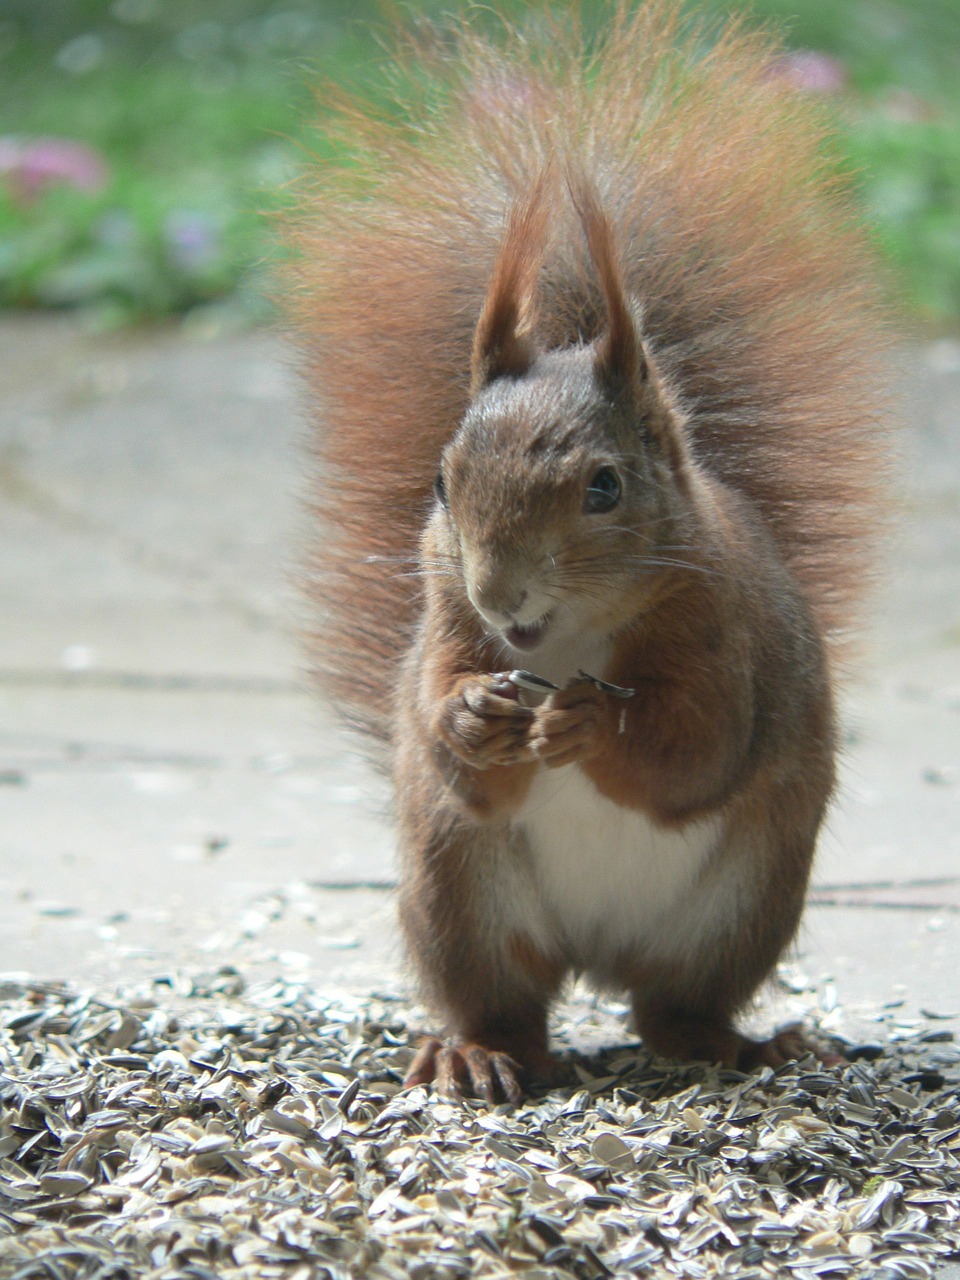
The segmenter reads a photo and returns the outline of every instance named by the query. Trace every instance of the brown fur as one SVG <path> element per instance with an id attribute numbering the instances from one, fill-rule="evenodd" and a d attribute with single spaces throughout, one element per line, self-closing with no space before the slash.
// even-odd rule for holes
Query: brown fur
<path id="1" fill-rule="evenodd" d="M 343 109 L 344 126 L 358 138 L 354 165 L 319 175 L 295 227 L 300 282 L 293 306 L 317 411 L 316 528 L 309 587 L 321 608 L 314 653 L 318 676 L 346 714 L 382 744 L 396 783 L 403 872 L 401 919 L 426 989 L 448 1020 L 454 1044 L 427 1043 L 412 1076 L 514 1096 L 515 1068 L 544 1068 L 546 1008 L 575 957 L 559 927 L 547 944 L 493 923 L 497 878 L 526 863 L 524 806 L 539 769 L 576 763 L 601 794 L 666 830 L 721 814 L 724 836 L 693 888 L 708 884 L 718 864 L 750 866 L 749 885 L 724 931 L 692 946 L 682 962 L 633 938 L 617 962 L 597 959 L 597 976 L 630 989 L 640 1028 L 655 1049 L 742 1062 L 773 1061 L 801 1042 L 789 1036 L 757 1046 L 732 1029 L 732 1018 L 772 967 L 796 927 L 819 826 L 834 782 L 831 656 L 851 623 L 866 574 L 884 451 L 876 367 L 884 344 L 868 254 L 838 179 L 822 158 L 824 125 L 774 74 L 775 45 L 732 24 L 705 55 L 696 35 L 683 36 L 674 0 L 655 0 L 634 12 L 618 4 L 593 51 L 567 20 L 543 41 L 498 46 L 463 25 L 453 39 L 418 49 L 418 82 L 431 77 L 435 92 L 413 129 Z M 609 647 L 603 678 L 638 691 L 628 703 L 578 682 L 535 707 L 523 705 L 499 668 L 521 664 L 496 628 L 540 626 L 523 613 L 538 591 Z M 584 515 L 590 477 L 605 466 L 619 467 L 624 493 L 612 517 Z M 429 494 L 442 457 L 442 503 Z"/>

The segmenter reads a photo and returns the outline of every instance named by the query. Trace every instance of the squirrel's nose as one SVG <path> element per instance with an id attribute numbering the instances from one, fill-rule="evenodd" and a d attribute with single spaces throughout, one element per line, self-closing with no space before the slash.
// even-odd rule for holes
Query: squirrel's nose
<path id="1" fill-rule="evenodd" d="M 513 622 L 517 614 L 522 607 L 528 595 L 526 588 L 517 588 L 496 579 L 489 579 L 469 584 L 467 588 L 468 597 L 476 610 L 491 622 L 501 626 Z"/>

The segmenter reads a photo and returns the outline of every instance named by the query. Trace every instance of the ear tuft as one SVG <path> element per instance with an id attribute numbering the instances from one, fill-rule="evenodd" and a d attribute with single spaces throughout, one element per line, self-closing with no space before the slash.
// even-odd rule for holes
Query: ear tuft
<path id="1" fill-rule="evenodd" d="M 471 369 L 471 399 L 496 378 L 522 376 L 537 357 L 533 334 L 535 323 L 537 281 L 544 254 L 547 231 L 546 172 L 540 176 L 529 194 L 516 202 L 511 210 L 482 312 L 474 336 Z"/>
<path id="2" fill-rule="evenodd" d="M 603 210 L 595 185 L 583 175 L 567 174 L 567 184 L 571 199 L 580 221 L 603 295 L 607 326 L 597 344 L 596 369 L 601 378 L 625 388 L 631 388 L 648 380 L 649 370 L 640 335 L 623 288 L 619 249 L 613 227 Z"/>

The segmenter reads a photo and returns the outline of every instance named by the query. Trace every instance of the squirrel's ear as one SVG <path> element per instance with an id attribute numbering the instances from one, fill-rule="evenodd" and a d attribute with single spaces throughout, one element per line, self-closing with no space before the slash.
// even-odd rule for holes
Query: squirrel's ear
<path id="1" fill-rule="evenodd" d="M 500 377 L 519 377 L 528 370 L 537 355 L 532 335 L 535 319 L 536 286 L 544 250 L 547 226 L 543 177 L 528 196 L 513 206 L 482 311 L 474 336 L 471 367 L 471 399 L 491 382 Z"/>
<path id="2" fill-rule="evenodd" d="M 638 328 L 624 292 L 614 229 L 602 209 L 595 186 L 583 176 L 568 175 L 568 187 L 586 239 L 590 256 L 598 277 L 604 301 L 606 329 L 597 341 L 596 368 L 600 378 L 627 390 L 634 388 L 648 379 L 649 367 Z"/>
<path id="3" fill-rule="evenodd" d="M 591 260 L 596 271 L 604 301 L 606 327 L 595 342 L 595 368 L 597 376 L 615 394 L 642 409 L 644 426 L 650 437 L 656 440 L 678 475 L 684 472 L 688 460 L 684 437 L 678 423 L 676 407 L 666 391 L 652 358 L 644 351 L 639 315 L 625 293 L 616 234 L 602 207 L 594 184 L 583 176 L 567 175 L 568 188 L 586 239 Z"/>

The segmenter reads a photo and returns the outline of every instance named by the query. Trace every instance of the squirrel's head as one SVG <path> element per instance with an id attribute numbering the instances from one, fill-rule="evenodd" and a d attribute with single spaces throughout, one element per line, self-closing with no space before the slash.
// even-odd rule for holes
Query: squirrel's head
<path id="1" fill-rule="evenodd" d="M 488 631 L 500 634 L 514 650 L 531 651 L 552 640 L 589 629 L 610 633 L 635 618 L 646 589 L 653 591 L 676 547 L 690 472 L 680 416 L 641 337 L 639 318 L 621 286 L 611 229 L 591 188 L 584 184 L 572 192 L 603 295 L 603 329 L 592 342 L 541 352 L 535 339 L 535 295 L 545 233 L 543 202 L 537 193 L 514 210 L 474 338 L 470 404 L 456 433 L 444 451 L 436 483 L 435 531 L 440 552 L 460 563 L 467 596 Z"/>

